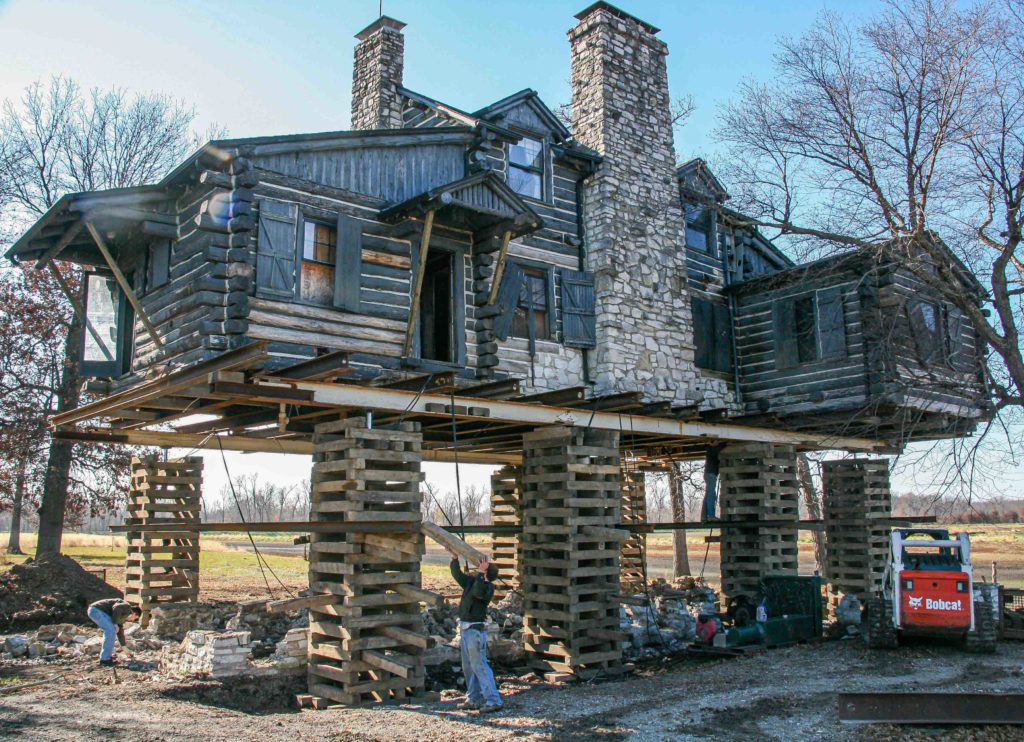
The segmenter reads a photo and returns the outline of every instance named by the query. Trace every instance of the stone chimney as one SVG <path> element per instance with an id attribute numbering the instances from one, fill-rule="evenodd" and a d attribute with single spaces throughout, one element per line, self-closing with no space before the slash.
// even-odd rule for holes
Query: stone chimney
<path id="1" fill-rule="evenodd" d="M 584 186 L 584 220 L 588 268 L 596 273 L 597 344 L 593 367 L 597 393 L 641 391 L 653 399 L 685 404 L 696 402 L 693 334 L 684 245 L 684 220 L 675 181 L 675 166 L 666 64 L 667 45 L 656 37 L 658 29 L 604 2 L 597 2 L 576 16 L 580 23 L 567 33 L 571 46 L 573 135 L 578 142 L 598 151 L 605 158 Z"/>
<path id="2" fill-rule="evenodd" d="M 360 41 L 355 49 L 352 91 L 351 130 L 396 129 L 402 127 L 402 110 L 401 99 L 397 89 L 402 84 L 404 61 L 404 37 L 401 32 L 406 24 L 386 16 L 382 16 L 354 37 Z"/>

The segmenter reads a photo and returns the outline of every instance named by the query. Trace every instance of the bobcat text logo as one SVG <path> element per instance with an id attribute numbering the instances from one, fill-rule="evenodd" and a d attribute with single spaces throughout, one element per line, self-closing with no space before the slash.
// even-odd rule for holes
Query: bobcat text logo
<path id="1" fill-rule="evenodd" d="M 962 604 L 960 600 L 953 601 L 920 597 L 908 596 L 908 604 L 911 609 L 918 609 L 922 607 L 922 601 L 926 610 L 951 611 L 958 611 L 962 610 Z"/>

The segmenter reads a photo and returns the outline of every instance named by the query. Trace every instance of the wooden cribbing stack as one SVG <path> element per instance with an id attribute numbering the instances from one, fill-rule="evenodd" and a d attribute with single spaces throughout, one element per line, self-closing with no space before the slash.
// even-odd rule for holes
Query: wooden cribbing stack
<path id="1" fill-rule="evenodd" d="M 857 458 L 824 462 L 822 468 L 826 553 L 825 575 L 833 592 L 855 595 L 863 601 L 880 589 L 889 546 L 891 503 L 888 461 Z"/>
<path id="2" fill-rule="evenodd" d="M 495 472 L 491 478 L 491 515 L 493 525 L 521 525 L 521 486 L 522 468 L 517 466 L 505 466 Z M 521 538 L 519 534 L 503 534 L 497 533 L 492 536 L 491 547 L 491 561 L 498 566 L 501 580 L 497 585 L 496 595 L 498 599 L 505 596 L 507 586 L 519 590 L 520 584 Z"/>
<path id="3" fill-rule="evenodd" d="M 532 665 L 550 680 L 593 677 L 599 674 L 616 674 L 623 671 L 620 642 L 626 637 L 619 630 L 620 543 L 629 533 L 613 528 L 619 521 L 621 501 L 618 436 L 615 432 L 560 426 L 539 429 L 524 435 L 522 515 L 523 520 L 521 577 L 524 601 L 524 643 Z"/>
<path id="4" fill-rule="evenodd" d="M 633 532 L 621 545 L 621 588 L 624 593 L 640 592 L 646 589 L 645 575 L 646 547 L 646 535 L 640 532 Z M 643 472 L 624 466 L 621 472 L 621 522 L 628 525 L 643 524 L 647 522 L 645 480 Z"/>
<path id="5" fill-rule="evenodd" d="M 178 460 L 161 461 L 155 456 L 132 460 L 131 484 L 125 518 L 127 551 L 125 577 L 125 600 L 139 606 L 142 611 L 142 624 L 147 626 L 153 605 L 175 602 L 197 602 L 199 589 L 199 533 L 203 461 L 201 457 L 190 457 Z M 180 526 L 180 530 L 155 532 L 148 531 L 146 526 Z"/>
<path id="6" fill-rule="evenodd" d="M 727 599 L 742 595 L 757 597 L 761 580 L 767 575 L 794 575 L 798 573 L 798 550 L 799 491 L 796 452 L 791 446 L 759 443 L 729 445 L 721 451 L 720 470 L 721 483 L 720 512 L 722 520 L 765 521 L 793 521 L 793 528 L 777 527 L 724 528 L 721 533 L 721 558 L 722 592 Z"/>
<path id="7" fill-rule="evenodd" d="M 421 529 L 421 434 L 415 422 L 370 429 L 365 418 L 355 417 L 316 425 L 311 508 L 311 521 L 389 521 L 409 525 L 407 533 L 311 533 L 309 564 L 311 591 L 336 595 L 334 603 L 310 605 L 309 690 L 320 706 L 325 701 L 349 705 L 402 699 L 424 692 L 423 650 L 428 647 L 418 604 L 433 594 L 421 589 L 420 562 L 425 549 Z"/>

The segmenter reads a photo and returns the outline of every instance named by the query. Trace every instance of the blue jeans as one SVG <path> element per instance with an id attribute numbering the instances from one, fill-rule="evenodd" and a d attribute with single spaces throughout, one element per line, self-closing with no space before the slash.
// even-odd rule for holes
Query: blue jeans
<path id="1" fill-rule="evenodd" d="M 461 653 L 463 672 L 466 678 L 467 686 L 467 700 L 472 703 L 480 704 L 484 703 L 501 706 L 502 700 L 497 688 L 494 676 L 487 658 L 487 632 L 474 629 L 463 628 L 461 634 Z"/>
<path id="2" fill-rule="evenodd" d="M 112 659 L 115 640 L 117 635 L 117 628 L 111 617 L 104 612 L 96 608 L 89 608 L 87 612 L 88 617 L 98 626 L 103 630 L 104 638 L 102 649 L 100 656 L 100 660 L 108 660 Z"/>

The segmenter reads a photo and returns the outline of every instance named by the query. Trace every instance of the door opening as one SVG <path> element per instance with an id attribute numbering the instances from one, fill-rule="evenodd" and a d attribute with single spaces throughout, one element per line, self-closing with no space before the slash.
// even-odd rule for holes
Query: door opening
<path id="1" fill-rule="evenodd" d="M 429 257 L 426 263 L 419 310 L 420 322 L 421 358 L 448 363 L 454 362 L 454 277 L 452 253 L 438 251 L 436 255 Z"/>

